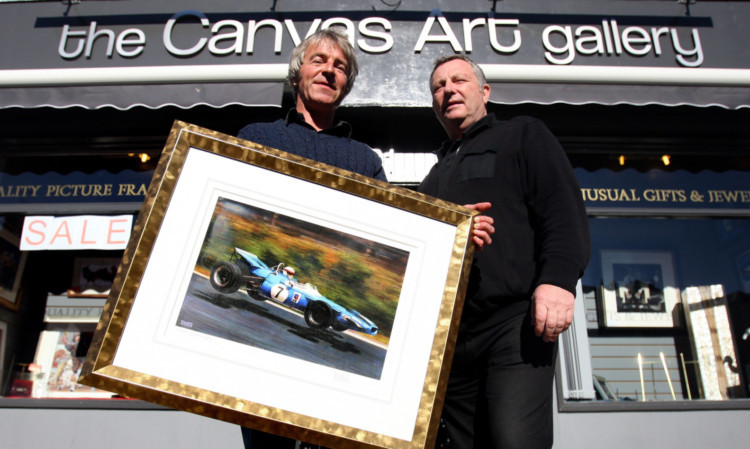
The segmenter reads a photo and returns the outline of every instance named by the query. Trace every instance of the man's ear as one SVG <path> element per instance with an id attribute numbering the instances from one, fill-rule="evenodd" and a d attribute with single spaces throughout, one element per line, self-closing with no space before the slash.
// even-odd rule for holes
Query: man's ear
<path id="1" fill-rule="evenodd" d="M 484 84 L 482 87 L 483 100 L 485 105 L 488 103 L 490 96 L 491 90 L 491 86 L 490 88 L 489 84 Z"/>

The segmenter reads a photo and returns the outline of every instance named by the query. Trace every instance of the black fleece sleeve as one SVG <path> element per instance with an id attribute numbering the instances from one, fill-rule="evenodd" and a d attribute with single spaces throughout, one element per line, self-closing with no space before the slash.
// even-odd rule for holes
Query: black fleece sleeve
<path id="1" fill-rule="evenodd" d="M 588 220 L 578 183 L 566 154 L 557 140 L 543 122 L 533 119 L 526 119 L 527 123 L 524 129 L 523 168 L 522 173 L 527 204 L 531 213 L 530 219 L 535 230 L 535 254 L 538 262 L 535 285 L 550 284 L 566 289 L 574 294 L 577 281 L 581 277 L 590 257 L 590 242 Z"/>

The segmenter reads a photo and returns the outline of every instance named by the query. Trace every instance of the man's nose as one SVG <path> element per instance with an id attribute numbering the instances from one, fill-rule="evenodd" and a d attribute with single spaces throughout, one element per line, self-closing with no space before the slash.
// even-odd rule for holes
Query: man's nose
<path id="1" fill-rule="evenodd" d="M 444 94 L 445 96 L 449 96 L 455 93 L 455 89 L 456 85 L 453 83 L 449 81 L 447 81 L 443 87 Z"/>
<path id="2" fill-rule="evenodd" d="M 330 60 L 323 64 L 323 71 L 326 73 L 333 73 L 334 71 L 334 62 Z"/>
<path id="3" fill-rule="evenodd" d="M 330 82 L 331 82 L 336 79 L 335 78 L 335 68 L 333 62 L 328 62 L 324 64 L 323 65 L 321 71 L 322 75 Z"/>

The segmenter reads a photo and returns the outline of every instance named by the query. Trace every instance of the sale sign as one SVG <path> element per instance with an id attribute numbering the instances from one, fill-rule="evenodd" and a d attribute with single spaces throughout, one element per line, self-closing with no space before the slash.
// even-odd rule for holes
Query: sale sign
<path id="1" fill-rule="evenodd" d="M 127 245 L 131 232 L 133 215 L 106 216 L 95 216 L 87 215 L 62 217 L 46 216 L 26 216 L 24 222 L 20 245 L 21 251 L 42 250 L 64 250 L 97 249 L 107 250 L 124 249 Z"/>

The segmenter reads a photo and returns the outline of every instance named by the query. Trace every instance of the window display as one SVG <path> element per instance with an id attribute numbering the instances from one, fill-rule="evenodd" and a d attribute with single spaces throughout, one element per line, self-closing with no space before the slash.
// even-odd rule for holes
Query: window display
<path id="1" fill-rule="evenodd" d="M 582 280 L 593 375 L 601 382 L 605 382 L 617 398 L 641 401 L 702 399 L 719 400 L 748 397 L 748 376 L 750 364 L 750 288 L 743 274 L 748 268 L 742 266 L 743 257 L 750 249 L 750 218 L 686 218 L 592 217 L 590 221 L 592 240 L 592 260 Z"/>

